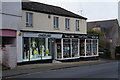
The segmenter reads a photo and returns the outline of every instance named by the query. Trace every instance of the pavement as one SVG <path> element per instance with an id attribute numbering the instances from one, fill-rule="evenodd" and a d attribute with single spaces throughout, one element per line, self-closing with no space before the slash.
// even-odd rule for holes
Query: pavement
<path id="1" fill-rule="evenodd" d="M 20 75 L 30 74 L 31 73 L 44 72 L 52 70 L 55 70 L 62 69 L 75 67 L 86 66 L 97 65 L 111 62 L 111 60 L 107 60 L 99 59 L 99 60 L 85 61 L 74 62 L 70 62 L 56 63 L 47 63 L 33 64 L 29 64 L 17 66 L 15 69 L 7 70 L 3 70 L 2 73 L 2 78 L 7 78 Z M 112 61 L 114 61 L 113 59 Z"/>

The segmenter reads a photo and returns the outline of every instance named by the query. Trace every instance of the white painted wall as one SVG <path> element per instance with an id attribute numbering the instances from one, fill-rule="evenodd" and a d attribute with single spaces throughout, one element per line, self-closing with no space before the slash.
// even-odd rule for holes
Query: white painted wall
<path id="1" fill-rule="evenodd" d="M 17 62 L 22 62 L 22 57 L 23 55 L 22 56 L 23 52 L 23 39 L 22 35 L 20 36 L 18 36 L 18 34 L 20 31 L 17 31 L 17 40 L 16 38 L 17 42 Z M 21 32 L 21 33 L 22 33 L 23 32 Z"/>
<path id="2" fill-rule="evenodd" d="M 2 2 L 0 2 L 0 30 L 2 27 L 2 13 L 1 15 L 2 11 Z M 1 33 L 0 32 L 0 34 L 1 34 Z"/>
<path id="3" fill-rule="evenodd" d="M 20 25 L 21 17 L 21 3 L 19 2 L 2 2 L 2 13 L 0 11 L 0 14 L 2 14 L 2 24 L 2 28 L 0 28 L 1 29 L 10 29 L 17 30 Z"/>
<path id="4" fill-rule="evenodd" d="M 23 10 L 22 15 L 22 23 L 21 30 L 35 31 L 39 31 L 54 32 L 58 32 L 67 33 L 71 33 L 75 34 L 73 33 L 80 34 L 86 34 L 86 20 L 76 18 L 66 17 L 55 15 L 51 15 L 50 14 L 51 18 L 48 18 L 48 14 L 40 13 L 36 12 L 28 11 Z M 33 13 L 33 27 L 26 27 L 26 12 L 30 12 Z M 59 17 L 59 30 L 55 30 L 53 27 L 53 17 L 55 16 Z M 65 30 L 65 18 L 69 18 L 70 20 L 70 30 L 68 31 Z M 80 20 L 80 26 L 79 24 L 80 28 L 80 31 L 76 31 L 75 21 L 77 20 Z"/>

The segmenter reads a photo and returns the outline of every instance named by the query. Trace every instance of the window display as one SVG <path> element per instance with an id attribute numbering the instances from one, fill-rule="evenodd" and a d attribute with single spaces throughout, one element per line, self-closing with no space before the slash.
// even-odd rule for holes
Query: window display
<path id="1" fill-rule="evenodd" d="M 43 57 L 47 59 L 48 56 L 52 56 L 50 54 L 50 45 L 47 45 L 51 43 L 50 42 L 48 38 L 24 38 L 24 47 L 23 60 L 27 61 L 25 60 L 29 61 L 30 59 L 31 61 L 34 60 L 41 60 Z"/>
<path id="2" fill-rule="evenodd" d="M 71 56 L 71 50 L 70 43 L 70 39 L 63 39 L 63 58 L 70 58 Z"/>
<path id="3" fill-rule="evenodd" d="M 80 40 L 80 56 L 85 56 L 85 40 Z"/>
<path id="4" fill-rule="evenodd" d="M 41 57 L 39 52 L 38 49 L 39 49 L 38 44 L 38 38 L 30 38 L 30 60 L 35 59 L 33 58 L 37 59 L 35 58 L 40 58 Z"/>
<path id="5" fill-rule="evenodd" d="M 92 44 L 91 46 L 92 40 L 86 40 L 86 56 L 91 56 L 92 54 Z"/>
<path id="6" fill-rule="evenodd" d="M 93 55 L 97 55 L 97 40 L 95 38 L 93 41 Z"/>
<path id="7" fill-rule="evenodd" d="M 79 56 L 78 53 L 78 39 L 72 39 L 72 57 L 78 57 Z"/>
<path id="8" fill-rule="evenodd" d="M 61 39 L 57 39 L 56 41 L 57 45 L 57 58 L 62 58 L 61 45 Z"/>

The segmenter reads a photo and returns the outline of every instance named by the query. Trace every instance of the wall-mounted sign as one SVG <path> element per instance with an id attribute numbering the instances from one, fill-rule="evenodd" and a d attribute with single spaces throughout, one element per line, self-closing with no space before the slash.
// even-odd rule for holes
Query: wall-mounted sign
<path id="1" fill-rule="evenodd" d="M 62 38 L 62 34 L 56 34 L 44 33 L 36 33 L 24 32 L 23 35 L 23 37 L 32 37 L 45 38 Z"/>
<path id="2" fill-rule="evenodd" d="M 79 35 L 78 38 L 83 39 L 87 39 L 89 37 L 86 35 Z"/>
<path id="3" fill-rule="evenodd" d="M 45 34 L 38 34 L 38 37 L 45 38 L 51 37 L 51 34 L 47 34 L 43 33 Z"/>
<path id="4" fill-rule="evenodd" d="M 78 34 L 72 35 L 74 34 L 70 35 L 72 34 L 63 34 L 63 37 L 61 38 L 73 38 L 86 39 L 98 39 L 100 37 L 98 35 L 94 35 L 82 34 Z"/>

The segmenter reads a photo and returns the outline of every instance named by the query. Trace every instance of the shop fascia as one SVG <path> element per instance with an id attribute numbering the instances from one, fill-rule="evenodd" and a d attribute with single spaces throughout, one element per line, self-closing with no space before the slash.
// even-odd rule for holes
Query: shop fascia
<path id="1" fill-rule="evenodd" d="M 96 35 L 82 34 L 63 34 L 65 33 L 61 34 L 57 34 L 43 33 L 32 33 L 24 32 L 23 37 L 32 37 L 45 38 L 73 38 L 86 39 L 99 39 L 99 37 L 100 36 Z"/>
<path id="2" fill-rule="evenodd" d="M 53 38 L 61 42 L 60 43 L 60 45 L 58 41 L 58 45 L 56 40 L 56 43 L 57 45 L 55 49 L 56 52 L 54 53 L 57 53 L 55 57 L 55 59 L 69 59 L 74 58 L 72 59 L 76 58 L 79 58 L 81 56 L 85 57 L 90 56 L 90 57 L 92 56 L 96 56 L 96 55 L 98 56 L 98 41 L 97 39 L 100 37 L 98 35 L 94 35 L 80 34 L 59 34 L 43 33 L 32 33 L 24 32 L 23 37 L 43 38 Z M 90 45 L 89 40 L 90 42 L 94 42 L 95 41 L 93 40 L 97 40 L 97 43 L 96 43 L 93 49 L 91 47 L 91 43 Z M 45 59 L 51 59 L 47 57 L 47 55 Z M 49 45 L 46 44 L 47 48 Z M 81 46 L 84 45 L 82 49 L 82 47 L 79 46 Z M 44 58 L 45 57 L 45 55 L 43 55 L 44 57 L 41 58 Z M 82 45 L 82 41 L 83 39 L 83 43 Z M 96 47 L 97 47 L 95 50 L 94 48 Z M 48 44 L 48 39 L 47 42 Z M 70 40 L 70 44 L 69 42 Z M 40 59 L 39 57 L 38 59 Z M 29 53 L 30 55 L 30 52 Z M 52 59 L 52 56 L 51 57 Z"/>

